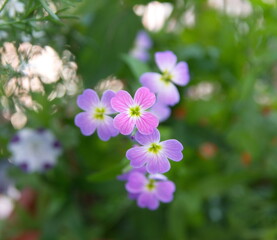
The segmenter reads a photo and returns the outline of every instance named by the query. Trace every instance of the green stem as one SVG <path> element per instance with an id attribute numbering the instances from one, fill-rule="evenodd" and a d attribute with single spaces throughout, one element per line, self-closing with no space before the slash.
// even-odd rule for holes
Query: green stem
<path id="1" fill-rule="evenodd" d="M 48 5 L 45 1 L 46 0 L 39 0 L 43 7 L 48 13 L 51 17 L 57 21 L 60 21 L 59 17 L 50 9 Z"/>
<path id="2" fill-rule="evenodd" d="M 5 0 L 5 1 L 1 7 L 0 10 L 0 14 L 2 11 L 5 7 L 9 0 Z"/>

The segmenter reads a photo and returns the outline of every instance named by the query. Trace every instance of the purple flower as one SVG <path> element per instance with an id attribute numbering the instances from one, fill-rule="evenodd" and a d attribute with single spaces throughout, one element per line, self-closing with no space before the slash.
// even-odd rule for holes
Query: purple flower
<path id="1" fill-rule="evenodd" d="M 155 103 L 156 99 L 155 94 L 149 91 L 149 88 L 142 87 L 137 90 L 133 100 L 128 92 L 122 90 L 116 93 L 115 97 L 111 99 L 111 105 L 115 111 L 121 112 L 114 119 L 114 126 L 119 130 L 121 134 L 126 135 L 130 135 L 136 126 L 139 132 L 146 135 L 152 133 L 157 126 L 158 126 L 159 122 L 156 116 L 146 111 L 149 108 Z"/>
<path id="2" fill-rule="evenodd" d="M 108 115 L 115 113 L 111 106 L 110 101 L 115 95 L 114 91 L 106 90 L 103 94 L 101 101 L 95 91 L 90 89 L 86 89 L 82 94 L 78 96 L 77 100 L 77 104 L 81 109 L 85 111 L 80 113 L 76 115 L 75 120 L 75 125 L 79 127 L 83 135 L 87 136 L 92 135 L 97 128 L 97 134 L 101 140 L 106 141 L 115 136 L 120 132 L 116 129 L 113 124 L 113 118 Z"/>
<path id="3" fill-rule="evenodd" d="M 136 37 L 135 44 L 134 48 L 132 49 L 130 54 L 135 58 L 139 60 L 144 62 L 148 61 L 150 57 L 148 51 L 151 47 L 152 46 L 152 42 L 148 34 L 144 31 L 140 31 L 137 35 Z"/>
<path id="4" fill-rule="evenodd" d="M 150 110 L 150 112 L 154 114 L 158 118 L 160 122 L 162 122 L 166 120 L 170 117 L 171 111 L 170 107 L 169 107 L 163 103 L 162 103 L 158 101 L 157 101 Z"/>
<path id="5" fill-rule="evenodd" d="M 135 168 L 140 168 L 146 165 L 146 169 L 150 174 L 163 173 L 167 172 L 170 168 L 170 164 L 168 158 L 174 161 L 178 161 L 182 160 L 183 156 L 182 152 L 183 148 L 182 144 L 178 140 L 172 139 L 160 142 L 160 133 L 156 128 L 151 135 L 143 135 L 138 132 L 135 137 L 137 142 L 143 146 L 141 146 L 132 148 L 127 151 L 126 156 L 130 161 L 130 165 Z"/>
<path id="6" fill-rule="evenodd" d="M 42 171 L 47 170 L 55 165 L 58 157 L 61 153 L 61 147 L 56 147 L 55 144 L 57 141 L 53 134 L 48 130 L 41 131 L 34 129 L 24 128 L 16 133 L 16 141 L 14 141 L 13 137 L 8 147 L 12 154 L 10 159 L 12 163 L 22 168 L 22 170 L 29 172 Z"/>
<path id="7" fill-rule="evenodd" d="M 145 49 L 150 49 L 152 46 L 152 41 L 148 34 L 144 31 L 142 30 L 140 31 L 139 31 L 136 37 L 135 44 L 137 47 Z"/>
<path id="8" fill-rule="evenodd" d="M 175 190 L 175 185 L 173 182 L 169 181 L 164 177 L 164 179 L 152 177 L 151 174 L 148 178 L 142 173 L 136 172 L 131 173 L 125 186 L 127 191 L 128 191 L 132 198 L 137 200 L 138 206 L 142 208 L 147 208 L 151 210 L 156 210 L 159 206 L 159 202 L 167 203 L 173 201 L 173 194 Z"/>
<path id="9" fill-rule="evenodd" d="M 131 53 L 131 56 L 143 62 L 147 62 L 149 60 L 150 56 L 150 55 L 147 50 L 139 48 L 134 48 L 133 50 L 132 48 L 130 55 Z"/>
<path id="10" fill-rule="evenodd" d="M 145 73 L 140 77 L 140 81 L 142 85 L 149 88 L 152 92 L 157 93 L 157 98 L 159 102 L 170 105 L 174 105 L 179 102 L 180 96 L 177 88 L 173 83 L 180 86 L 184 86 L 188 83 L 190 78 L 189 73 L 188 66 L 186 62 L 181 62 L 177 63 L 177 57 L 173 52 L 169 51 L 163 52 L 157 52 L 155 55 L 155 61 L 162 73 L 161 74 L 152 72 Z"/>

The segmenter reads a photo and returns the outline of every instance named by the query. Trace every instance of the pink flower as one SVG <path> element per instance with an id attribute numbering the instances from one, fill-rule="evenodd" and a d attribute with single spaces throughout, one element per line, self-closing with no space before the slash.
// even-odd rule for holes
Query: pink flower
<path id="1" fill-rule="evenodd" d="M 158 66 L 162 73 L 157 73 L 153 72 L 145 73 L 140 77 L 140 81 L 142 85 L 150 89 L 152 92 L 157 93 L 157 98 L 159 102 L 170 105 L 174 105 L 178 103 L 180 99 L 180 96 L 178 90 L 174 84 L 181 86 L 186 85 L 189 81 L 190 78 L 189 73 L 188 66 L 186 62 L 181 62 L 177 63 L 177 57 L 173 52 L 169 51 L 163 52 L 157 52 L 155 55 L 155 60 Z"/>
<path id="2" fill-rule="evenodd" d="M 142 134 L 147 135 L 152 133 L 157 126 L 158 126 L 159 122 L 157 117 L 151 113 L 146 111 L 149 108 L 155 103 L 156 99 L 155 95 L 146 87 L 142 87 L 137 90 L 133 100 L 128 92 L 122 90 L 116 93 L 115 97 L 111 98 L 111 105 L 114 110 L 120 112 L 114 119 L 114 125 L 116 129 L 118 129 L 121 134 L 126 135 L 131 134 L 136 125 L 138 131 Z"/>
<path id="3" fill-rule="evenodd" d="M 182 144 L 178 141 L 174 139 L 170 139 L 165 141 L 160 142 L 160 134 L 156 128 L 153 133 L 149 135 L 143 135 L 138 132 L 135 136 L 137 142 L 143 146 L 135 147 L 129 149 L 126 153 L 126 157 L 131 161 L 130 164 L 133 168 L 140 168 L 146 166 L 147 172 L 151 174 L 162 173 L 169 171 L 170 167 L 169 159 L 176 161 L 180 161 L 184 158 L 182 152 L 183 148 Z"/>

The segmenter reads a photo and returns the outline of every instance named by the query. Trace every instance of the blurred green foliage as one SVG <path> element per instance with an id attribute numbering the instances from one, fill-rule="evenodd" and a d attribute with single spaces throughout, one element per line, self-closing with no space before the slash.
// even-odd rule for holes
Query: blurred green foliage
<path id="1" fill-rule="evenodd" d="M 25 174 L 15 168 L 11 173 L 17 180 L 17 187 L 21 189 L 29 187 L 37 192 L 36 212 L 32 215 L 20 206 L 16 208 L 18 215 L 15 220 L 0 223 L 0 239 L 5 240 L 21 232 L 29 230 L 39 230 L 42 240 L 124 239 L 229 240 L 277 240 L 277 60 L 277 10 L 275 6 L 259 0 L 251 1 L 253 12 L 248 16 L 232 16 L 208 7 L 207 0 L 172 1 L 173 11 L 162 30 L 149 33 L 154 42 L 151 55 L 158 51 L 171 50 L 178 56 L 178 60 L 187 61 L 191 71 L 191 80 L 188 86 L 179 89 L 182 97 L 180 103 L 174 107 L 171 118 L 159 126 L 163 138 L 175 138 L 182 142 L 185 148 L 183 160 L 179 163 L 172 163 L 172 170 L 166 174 L 177 185 L 174 202 L 163 205 L 155 212 L 138 208 L 135 203 L 127 198 L 123 182 L 116 181 L 116 177 L 129 162 L 124 158 L 126 150 L 131 146 L 130 141 L 122 136 L 115 137 L 108 142 L 101 142 L 96 135 L 84 137 L 74 125 L 73 119 L 78 110 L 75 102 L 76 96 L 59 99 L 49 102 L 42 95 L 36 100 L 44 106 L 39 112 L 28 112 L 28 127 L 37 127 L 44 126 L 53 130 L 62 143 L 65 151 L 56 168 L 45 174 Z M 110 76 L 115 76 L 123 81 L 126 89 L 132 92 L 139 86 L 139 75 L 145 71 L 157 71 L 153 58 L 148 65 L 133 59 L 127 55 L 133 45 L 136 34 L 142 27 L 141 18 L 134 14 L 133 7 L 137 4 L 145 4 L 149 1 L 133 1 L 129 0 L 113 1 L 109 0 L 93 1 L 85 0 L 65 10 L 77 19 L 64 19 L 58 15 L 47 15 L 50 20 L 43 28 L 47 35 L 41 39 L 31 39 L 32 44 L 48 44 L 61 53 L 64 49 L 68 49 L 75 55 L 79 74 L 83 80 L 84 88 L 94 88 L 99 81 Z M 9 139 L 15 131 L 9 122 L 2 122 L 0 128 L 1 153 L 6 159 L 9 153 L 5 150 Z M 208 83 L 213 89 L 212 93 L 201 98 L 191 94 L 192 89 L 198 89 L 204 83 Z M 195 25 L 190 28 L 183 23 L 183 13 L 194 6 L 195 18 Z M 18 19 L 18 25 L 9 26 L 17 31 L 8 39 L 20 44 L 19 29 L 22 23 Z M 58 111 L 52 110 L 58 105 Z"/>

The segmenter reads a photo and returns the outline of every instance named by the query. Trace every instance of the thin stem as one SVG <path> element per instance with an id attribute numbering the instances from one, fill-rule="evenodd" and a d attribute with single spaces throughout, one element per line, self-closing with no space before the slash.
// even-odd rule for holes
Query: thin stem
<path id="1" fill-rule="evenodd" d="M 9 0 L 5 0 L 5 1 L 1 7 L 0 10 L 0 14 L 2 11 L 5 7 Z"/>
<path id="2" fill-rule="evenodd" d="M 57 21 L 60 21 L 59 17 L 50 9 L 48 5 L 45 1 L 46 0 L 39 0 L 43 7 L 48 13 L 51 17 Z"/>

